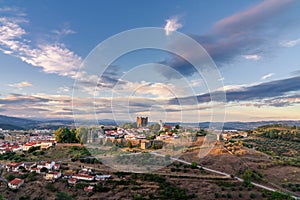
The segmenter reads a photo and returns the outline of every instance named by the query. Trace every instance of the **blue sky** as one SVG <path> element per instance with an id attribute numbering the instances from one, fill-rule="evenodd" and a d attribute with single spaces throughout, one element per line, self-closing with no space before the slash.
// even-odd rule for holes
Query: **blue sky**
<path id="1" fill-rule="evenodd" d="M 64 119 L 73 117 L 72 94 L 75 79 L 81 81 L 85 94 L 73 97 L 76 101 L 75 110 L 81 118 L 91 118 L 95 109 L 98 118 L 114 118 L 111 107 L 112 91 L 121 96 L 114 96 L 113 104 L 117 106 L 118 119 L 131 119 L 138 115 L 150 115 L 151 120 L 156 121 L 163 117 L 164 121 L 180 121 L 183 114 L 186 121 L 210 121 L 212 107 L 226 106 L 226 121 L 246 121 L 299 119 L 300 104 L 300 59 L 299 55 L 300 49 L 300 2 L 291 0 L 241 1 L 182 1 L 62 1 L 0 1 L 0 114 L 22 117 L 41 118 L 57 118 Z M 186 34 L 201 44 L 212 58 L 221 74 L 224 87 L 219 89 L 227 93 L 227 102 L 210 102 L 207 98 L 209 92 L 204 79 L 192 70 L 192 66 L 172 54 L 156 50 L 143 50 L 126 54 L 115 61 L 99 81 L 96 76 L 83 77 L 77 74 L 80 64 L 99 43 L 116 34 L 130 29 L 144 27 L 157 27 L 164 28 L 167 36 L 176 31 Z M 198 105 L 173 105 L 174 99 L 187 99 L 198 98 Z M 95 94 L 94 81 L 98 82 L 96 97 L 97 109 L 86 108 L 86 102 L 93 101 L 91 93 Z M 174 71 L 166 71 L 160 64 L 165 64 L 184 77 L 174 77 Z M 190 56 L 197 56 L 190 52 L 186 52 Z M 132 101 L 128 110 L 128 99 Z M 195 94 L 191 93 L 191 87 Z"/>

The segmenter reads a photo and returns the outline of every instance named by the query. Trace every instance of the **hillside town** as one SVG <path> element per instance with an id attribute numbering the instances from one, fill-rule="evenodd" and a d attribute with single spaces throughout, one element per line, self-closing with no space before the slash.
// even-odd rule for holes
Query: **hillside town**
<path id="1" fill-rule="evenodd" d="M 32 174 L 37 174 L 42 177 L 46 181 L 53 183 L 59 179 L 66 179 L 69 186 L 74 186 L 78 182 L 83 181 L 87 181 L 91 184 L 85 187 L 84 186 L 84 191 L 90 192 L 94 190 L 94 185 L 99 182 L 111 179 L 113 177 L 110 175 L 98 175 L 91 169 L 86 168 L 78 169 L 77 172 L 70 171 L 65 171 L 61 169 L 61 163 L 57 163 L 54 161 L 40 161 L 36 162 L 12 162 L 5 165 L 6 172 L 12 173 L 17 176 L 21 174 L 31 173 Z M 24 179 L 19 178 L 15 178 L 8 182 L 8 187 L 13 190 L 17 190 L 25 183 Z"/>
<path id="2" fill-rule="evenodd" d="M 222 131 L 220 135 L 215 135 L 216 143 L 209 154 L 208 160 L 192 161 L 199 159 L 196 154 L 201 149 L 209 130 L 198 127 L 184 126 L 178 124 L 150 123 L 145 120 L 138 119 L 135 123 L 125 123 L 121 126 L 79 127 L 75 129 L 64 127 L 55 130 L 31 130 L 23 131 L 1 130 L 0 153 L 1 164 L 0 191 L 6 196 L 10 196 L 15 192 L 19 192 L 21 198 L 28 198 L 28 188 L 34 188 L 36 184 L 50 195 L 58 199 L 67 199 L 66 194 L 79 194 L 87 198 L 92 197 L 97 198 L 97 194 L 112 196 L 111 192 L 117 187 L 119 194 L 130 199 L 139 193 L 144 194 L 143 189 L 134 189 L 143 187 L 145 174 L 139 175 L 132 172 L 122 172 L 107 165 L 102 157 L 97 157 L 90 148 L 90 143 L 108 150 L 100 152 L 104 158 L 114 153 L 111 149 L 119 148 L 122 155 L 132 155 L 133 157 L 125 157 L 114 154 L 118 165 L 128 165 L 133 168 L 135 164 L 145 169 L 147 164 L 154 168 L 155 163 L 160 166 L 158 170 L 149 175 L 153 178 L 156 174 L 168 177 L 168 181 L 177 176 L 182 182 L 185 178 L 189 181 L 196 179 L 220 180 L 232 182 L 239 187 L 252 188 L 252 182 L 246 184 L 247 177 L 245 174 L 249 173 L 254 177 L 248 180 L 258 181 L 257 188 L 273 187 L 264 182 L 260 170 L 266 168 L 265 163 L 273 163 L 269 166 L 276 166 L 283 162 L 287 165 L 298 165 L 297 160 L 286 159 L 277 162 L 276 156 L 272 157 L 260 154 L 263 163 L 255 167 L 256 171 L 250 171 L 249 165 L 242 162 L 241 157 L 248 159 L 249 154 L 257 157 L 259 150 L 269 154 L 268 149 L 259 146 L 260 131 L 267 137 L 283 137 L 278 131 L 284 131 L 285 139 L 295 140 L 299 137 L 298 128 L 281 125 L 272 125 L 258 128 L 254 130 L 238 130 L 230 129 Z M 149 157 L 169 145 L 186 138 L 191 143 L 179 152 L 184 159 L 178 159 L 172 155 L 172 148 L 167 150 L 161 159 L 153 159 Z M 244 195 L 253 196 L 265 191 L 251 189 L 252 193 L 248 189 L 235 196 L 240 198 Z M 219 159 L 224 159 L 224 166 L 216 166 L 212 163 Z M 291 184 L 286 193 L 291 194 L 298 189 Z M 159 198 L 159 191 L 166 191 L 165 187 L 159 186 L 155 194 Z M 224 195 L 222 187 L 218 187 L 218 191 L 215 196 Z M 59 195 L 66 195 L 63 197 L 55 197 L 55 191 L 59 191 Z M 281 180 L 283 186 L 286 187 L 288 181 Z M 36 197 L 45 196 L 41 193 L 34 193 Z M 291 179 L 293 183 L 297 188 L 297 180 Z M 189 199 L 197 199 L 194 194 Z M 133 193 L 127 194 L 127 189 Z M 150 194 L 146 199 L 152 199 Z M 274 195 L 269 192 L 266 196 Z M 293 156 L 289 152 L 286 156 Z M 236 157 L 232 159 L 227 156 Z M 236 171 L 232 170 L 233 165 Z M 128 189 L 126 185 L 131 185 Z M 186 193 L 181 194 L 186 197 Z M 275 155 L 274 151 L 271 155 Z"/>

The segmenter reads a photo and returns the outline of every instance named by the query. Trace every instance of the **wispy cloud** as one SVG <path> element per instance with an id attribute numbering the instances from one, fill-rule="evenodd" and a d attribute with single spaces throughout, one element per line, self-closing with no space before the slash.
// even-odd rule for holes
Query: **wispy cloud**
<path id="1" fill-rule="evenodd" d="M 261 77 L 261 80 L 265 80 L 272 77 L 274 74 L 275 73 L 271 73 L 267 74 Z"/>
<path id="2" fill-rule="evenodd" d="M 253 100 L 262 100 L 270 98 L 272 99 L 280 97 L 283 98 L 288 98 L 289 93 L 298 92 L 300 89 L 300 76 L 297 77 L 295 77 L 284 79 L 272 81 L 248 86 L 239 86 L 235 87 L 231 86 L 226 91 L 226 98 L 227 102 L 252 101 Z M 197 98 L 200 103 L 207 102 L 211 101 L 211 93 L 206 93 L 197 96 Z M 170 100 L 170 104 L 176 104 L 179 100 L 176 98 Z M 189 96 L 181 99 L 184 101 L 189 99 Z M 215 95 L 218 95 L 219 91 L 215 91 Z M 190 97 L 193 98 L 195 97 Z"/>
<path id="3" fill-rule="evenodd" d="M 55 113 L 60 112 L 65 108 L 71 107 L 71 102 L 70 97 L 64 96 L 60 96 L 40 94 L 33 95 L 11 94 L 6 96 L 1 96 L 0 101 L 0 108 L 4 108 L 2 109 L 1 114 L 16 116 L 23 117 L 35 117 L 48 118 L 46 117 L 53 118 L 70 118 L 72 115 L 60 115 Z"/>
<path id="4" fill-rule="evenodd" d="M 42 68 L 44 72 L 49 73 L 55 73 L 64 76 L 74 76 L 81 63 L 81 57 L 77 55 L 72 51 L 65 47 L 65 45 L 60 43 L 54 44 L 40 44 L 37 48 L 33 49 L 28 49 L 23 52 L 26 55 L 20 55 L 20 58 L 27 63 Z"/>
<path id="5" fill-rule="evenodd" d="M 29 87 L 33 85 L 29 82 L 25 81 L 23 81 L 23 82 L 11 84 L 8 85 L 11 87 L 15 87 L 20 89 L 24 87 Z"/>
<path id="6" fill-rule="evenodd" d="M 55 35 L 56 34 L 60 36 L 63 36 L 77 33 L 75 31 L 69 28 L 64 28 L 60 30 L 54 30 L 52 31 Z"/>
<path id="7" fill-rule="evenodd" d="M 24 41 L 21 37 L 26 34 L 25 30 L 18 25 L 18 23 L 25 22 L 15 19 L 11 19 L 3 17 L 1 17 L 0 20 L 0 50 L 6 54 L 11 54 L 16 51 L 18 51 L 20 47 L 25 47 Z"/>
<path id="8" fill-rule="evenodd" d="M 3 53 L 12 55 L 33 66 L 41 67 L 44 72 L 49 73 L 55 73 L 62 76 L 75 76 L 77 70 L 81 63 L 82 58 L 69 49 L 62 43 L 54 42 L 56 43 L 44 43 L 33 46 L 30 40 L 25 39 L 24 36 L 28 33 L 20 26 L 27 21 L 22 18 L 14 18 L 2 17 L 0 20 L 0 49 Z"/>
<path id="9" fill-rule="evenodd" d="M 242 57 L 248 60 L 255 60 L 256 61 L 261 59 L 261 56 L 256 54 L 251 54 L 253 55 L 242 55 Z"/>
<path id="10" fill-rule="evenodd" d="M 1 114 L 29 117 L 38 117 L 61 118 L 72 118 L 74 111 L 80 118 L 89 119 L 93 119 L 95 111 L 99 119 L 112 117 L 112 111 L 116 114 L 125 115 L 122 119 L 126 119 L 128 112 L 135 116 L 136 114 L 141 112 L 153 114 L 151 108 L 157 108 L 157 119 L 161 118 L 161 111 L 168 112 L 173 112 L 172 116 L 180 116 L 180 113 L 188 111 L 196 112 L 200 110 L 209 115 L 211 108 L 223 103 L 220 102 L 211 103 L 210 93 L 201 94 L 197 96 L 172 98 L 171 95 L 165 94 L 165 98 L 157 98 L 141 97 L 145 93 L 153 93 L 160 95 L 165 91 L 163 85 L 157 84 L 145 84 L 149 86 L 144 92 L 143 88 L 139 91 L 137 96 L 133 95 L 128 99 L 123 96 L 90 98 L 73 97 L 73 111 L 71 108 L 71 98 L 65 94 L 54 95 L 46 94 L 25 95 L 19 94 L 10 94 L 7 96 L 0 96 L 0 110 Z M 227 102 L 230 107 L 239 106 L 249 106 L 260 107 L 264 106 L 283 107 L 291 106 L 300 104 L 300 96 L 297 94 L 300 89 L 300 76 L 291 78 L 267 82 L 254 85 L 248 85 L 228 86 L 226 90 Z M 197 104 L 197 99 L 200 104 Z M 175 90 L 177 88 L 172 86 Z M 175 121 L 180 119 L 174 119 Z"/>
<path id="11" fill-rule="evenodd" d="M 292 71 L 290 74 L 293 76 L 300 76 L 300 70 L 295 70 L 297 71 Z"/>
<path id="12" fill-rule="evenodd" d="M 282 1 L 274 0 L 266 0 L 252 7 L 245 10 L 232 15 L 228 17 L 222 19 L 215 23 L 213 30 L 215 34 L 235 34 L 238 32 L 242 33 L 246 30 L 251 30 L 259 25 L 264 21 L 278 12 L 288 5 L 294 1 L 292 0 L 280 0 Z"/>
<path id="13" fill-rule="evenodd" d="M 300 37 L 299 39 L 293 40 L 289 40 L 281 41 L 280 44 L 281 46 L 286 47 L 293 47 L 299 44 L 300 44 Z"/>
<path id="14" fill-rule="evenodd" d="M 165 32 L 167 36 L 171 34 L 172 32 L 177 30 L 182 27 L 182 24 L 178 22 L 179 20 L 177 16 L 170 18 L 166 20 L 166 23 L 164 28 L 165 30 Z"/>
<path id="15" fill-rule="evenodd" d="M 60 87 L 59 87 L 57 91 L 57 93 L 61 94 L 65 94 L 70 92 L 70 87 L 64 86 Z"/>
<path id="16" fill-rule="evenodd" d="M 6 7 L 1 7 L 0 10 L 0 12 L 15 12 L 19 10 L 17 7 L 12 7 L 4 6 Z"/>
<path id="17" fill-rule="evenodd" d="M 5 13 L 7 15 L 13 15 L 17 16 L 22 17 L 26 16 L 26 14 L 23 9 L 19 8 L 20 7 L 10 6 L 3 6 L 5 7 L 0 7 L 0 13 Z"/>
<path id="18" fill-rule="evenodd" d="M 272 23 L 272 19 L 278 14 L 286 9 L 294 1 L 290 0 L 284 0 L 280 1 L 276 0 L 267 0 L 261 2 L 254 6 L 217 21 L 212 27 L 211 31 L 204 35 L 190 35 L 203 46 L 219 67 L 223 66 L 234 61 L 244 55 L 247 56 L 243 58 L 257 60 L 261 58 L 260 55 L 264 52 L 265 48 L 273 44 L 269 38 L 274 38 L 273 36 L 278 35 L 278 31 L 273 25 L 271 30 L 266 31 L 268 23 Z M 196 70 L 186 69 L 192 66 L 175 56 L 174 59 L 163 61 L 181 73 L 188 76 L 193 74 Z M 190 54 L 191 57 L 195 56 L 193 52 L 186 52 L 186 54 Z M 181 46 L 180 42 L 176 45 Z M 165 75 L 169 74 L 162 74 Z"/>

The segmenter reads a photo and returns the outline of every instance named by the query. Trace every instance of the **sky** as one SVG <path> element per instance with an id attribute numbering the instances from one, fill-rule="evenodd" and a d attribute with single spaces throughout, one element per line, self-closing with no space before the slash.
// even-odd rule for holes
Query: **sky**
<path id="1" fill-rule="evenodd" d="M 195 122 L 215 119 L 223 121 L 300 120 L 300 111 L 300 1 L 284 0 L 255 0 L 243 1 L 233 0 L 229 2 L 224 0 L 200 1 L 148 1 L 144 0 L 134 1 L 93 1 L 85 2 L 77 0 L 69 1 L 46 0 L 42 1 L 0 1 L 0 115 L 40 119 L 109 119 L 133 121 L 136 116 L 149 116 L 151 121 Z M 108 53 L 97 50 L 97 46 L 118 34 L 134 29 L 146 30 L 145 27 L 157 27 L 163 34 L 155 36 L 148 33 L 112 47 L 117 51 L 125 45 L 129 46 L 136 41 L 168 41 L 168 47 L 179 51 L 184 49 L 183 57 L 173 52 L 146 48 L 132 51 L 118 57 L 100 74 L 100 69 Z M 183 34 L 203 47 L 205 52 L 202 56 L 190 46 L 173 40 L 179 34 Z M 218 76 L 213 76 L 213 71 L 204 64 L 200 67 L 203 73 L 197 71 L 189 59 L 201 60 L 208 58 L 216 68 Z M 205 73 L 215 78 L 215 88 L 211 88 Z M 227 99 L 215 99 L 211 97 L 225 93 Z M 91 54 L 95 56 L 94 63 L 89 65 Z"/>

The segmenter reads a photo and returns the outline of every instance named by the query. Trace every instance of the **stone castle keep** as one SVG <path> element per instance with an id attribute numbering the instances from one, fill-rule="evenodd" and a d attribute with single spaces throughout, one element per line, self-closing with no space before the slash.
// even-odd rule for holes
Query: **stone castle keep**
<path id="1" fill-rule="evenodd" d="M 137 126 L 138 128 L 141 127 L 146 127 L 148 123 L 148 117 L 137 117 L 136 124 L 137 122 Z"/>

